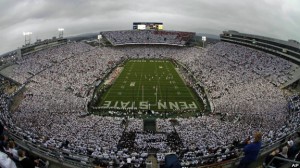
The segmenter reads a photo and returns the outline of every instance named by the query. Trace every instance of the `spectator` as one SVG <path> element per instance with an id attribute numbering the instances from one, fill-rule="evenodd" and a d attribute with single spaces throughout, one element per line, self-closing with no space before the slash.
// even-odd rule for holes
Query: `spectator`
<path id="1" fill-rule="evenodd" d="M 288 154 L 287 156 L 288 152 L 288 146 L 284 146 L 281 151 L 282 152 L 280 152 L 276 154 L 275 153 L 275 157 L 283 158 L 288 159 Z M 278 159 L 274 159 L 272 163 L 271 162 L 272 166 L 276 167 L 280 167 L 284 165 L 286 162 Z"/>
<path id="2" fill-rule="evenodd" d="M 32 168 L 39 167 L 40 165 L 39 161 L 38 159 L 34 160 L 33 160 L 29 158 L 25 155 L 25 151 L 21 149 L 18 150 L 19 161 L 23 168 Z"/>
<path id="3" fill-rule="evenodd" d="M 251 144 L 250 140 L 248 140 L 247 145 L 246 145 L 243 150 L 245 156 L 242 158 L 238 167 L 241 168 L 246 168 L 257 159 L 261 146 L 262 134 L 260 132 L 256 132 L 254 135 L 254 140 Z"/>
<path id="4" fill-rule="evenodd" d="M 290 159 L 294 159 L 296 155 L 300 150 L 300 146 L 299 146 L 300 144 L 299 139 L 295 139 L 297 140 L 295 141 L 292 140 L 288 141 L 288 148 L 289 146 L 288 153 L 288 158 Z"/>
<path id="5" fill-rule="evenodd" d="M 273 151 L 268 155 L 266 157 L 263 164 L 265 165 L 265 167 L 270 164 L 272 163 L 270 163 L 272 160 L 280 151 L 281 150 L 277 149 Z"/>
<path id="6" fill-rule="evenodd" d="M 5 152 L 5 147 L 7 146 L 7 142 L 8 138 L 6 135 L 0 135 L 0 150 L 1 152 Z"/>
<path id="7" fill-rule="evenodd" d="M 0 121 L 0 135 L 2 135 L 4 131 L 4 127 Z"/>
<path id="8" fill-rule="evenodd" d="M 16 161 L 17 159 L 18 161 L 18 152 L 16 148 L 15 142 L 11 140 L 10 140 L 7 145 L 6 153 L 10 155 L 12 159 Z"/>
<path id="9" fill-rule="evenodd" d="M 10 157 L 6 156 L 8 155 L 0 151 L 0 167 L 3 168 L 17 168 L 15 162 L 10 159 Z"/>

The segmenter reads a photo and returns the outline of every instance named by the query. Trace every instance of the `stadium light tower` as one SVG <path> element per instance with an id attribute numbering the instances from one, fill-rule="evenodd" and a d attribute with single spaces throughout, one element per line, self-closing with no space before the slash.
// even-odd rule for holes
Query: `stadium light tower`
<path id="1" fill-rule="evenodd" d="M 28 45 L 30 45 L 32 32 L 23 32 L 23 34 L 25 37 L 25 46 Z"/>
<path id="2" fill-rule="evenodd" d="M 100 42 L 102 38 L 102 35 L 98 35 L 98 40 L 99 46 L 100 48 Z"/>
<path id="3" fill-rule="evenodd" d="M 204 44 L 206 40 L 206 36 L 202 36 L 203 47 L 204 49 Z"/>
<path id="4" fill-rule="evenodd" d="M 59 34 L 59 38 L 63 38 L 63 34 L 64 28 L 58 28 Z"/>

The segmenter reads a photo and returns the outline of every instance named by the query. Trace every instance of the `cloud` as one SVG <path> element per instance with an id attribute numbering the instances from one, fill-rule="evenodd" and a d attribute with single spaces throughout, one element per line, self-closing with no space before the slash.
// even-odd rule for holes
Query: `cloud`
<path id="1" fill-rule="evenodd" d="M 191 31 L 218 34 L 225 30 L 232 29 L 242 32 L 272 37 L 285 40 L 290 39 L 294 39 L 300 41 L 300 22 L 300 1 L 296 0 L 232 0 L 228 1 L 222 0 L 190 0 L 186 1 L 178 0 L 153 0 L 149 1 L 135 0 L 63 0 L 0 0 L 0 26 L 2 43 L 0 46 L 0 54 L 21 46 L 24 42 L 23 31 L 33 31 L 32 39 L 40 38 L 44 39 L 59 35 L 56 28 L 61 27 L 65 28 L 65 36 L 89 32 L 97 32 L 103 30 L 112 30 L 131 29 L 133 21 L 159 21 L 164 22 L 165 29 Z"/>

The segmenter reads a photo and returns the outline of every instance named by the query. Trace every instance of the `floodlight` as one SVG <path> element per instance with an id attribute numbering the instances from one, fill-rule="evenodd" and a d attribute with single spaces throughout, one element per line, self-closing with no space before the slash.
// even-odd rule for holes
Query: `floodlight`
<path id="1" fill-rule="evenodd" d="M 23 32 L 23 35 L 27 36 L 25 35 L 31 35 L 33 33 L 31 32 Z"/>
<path id="2" fill-rule="evenodd" d="M 203 46 L 204 49 L 204 44 L 206 40 L 206 36 L 202 36 Z"/>
<path id="3" fill-rule="evenodd" d="M 58 28 L 59 34 L 59 38 L 63 38 L 63 34 L 64 28 Z"/>
<path id="4" fill-rule="evenodd" d="M 30 35 L 32 35 L 32 32 L 23 32 L 23 34 L 25 37 L 25 46 L 30 44 Z"/>

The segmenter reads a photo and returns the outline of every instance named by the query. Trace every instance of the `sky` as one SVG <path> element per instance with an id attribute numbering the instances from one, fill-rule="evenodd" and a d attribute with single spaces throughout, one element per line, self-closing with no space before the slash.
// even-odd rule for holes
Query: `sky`
<path id="1" fill-rule="evenodd" d="M 47 0 L 0 0 L 0 29 L 2 33 L 0 35 L 1 42 L 0 47 L 0 54 L 7 52 L 22 46 L 24 42 L 23 32 L 34 32 L 31 36 L 31 41 L 34 42 L 38 39 L 48 39 L 58 35 L 58 28 L 65 28 L 64 36 L 70 36 L 84 33 L 105 31 L 108 30 L 127 30 L 132 29 L 132 22 L 163 22 L 165 30 L 170 30 L 191 31 L 200 33 L 219 34 L 224 30 L 236 30 L 240 32 L 259 35 L 276 38 L 284 40 L 292 39 L 300 41 L 300 0 L 146 0 Z"/>

